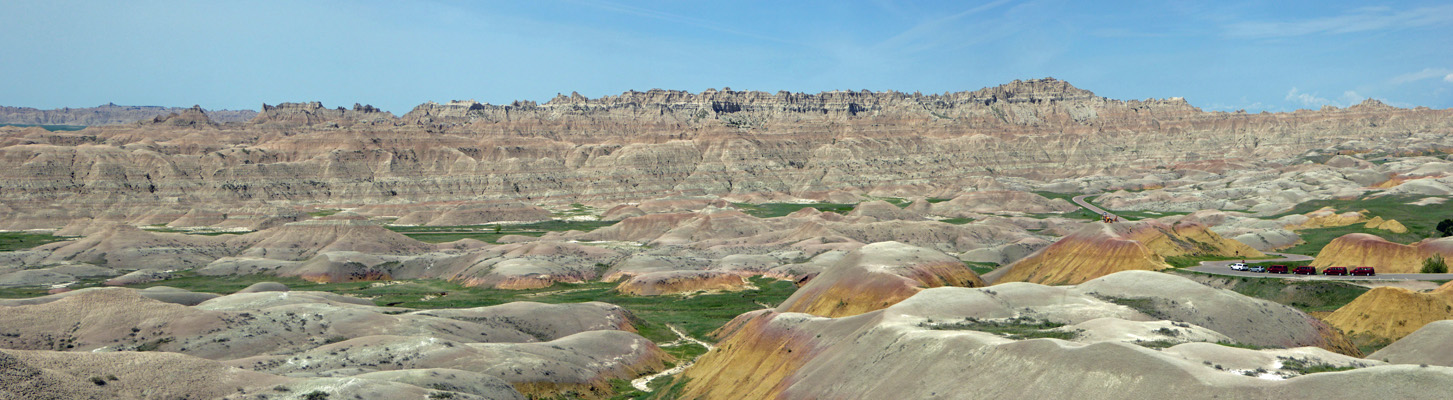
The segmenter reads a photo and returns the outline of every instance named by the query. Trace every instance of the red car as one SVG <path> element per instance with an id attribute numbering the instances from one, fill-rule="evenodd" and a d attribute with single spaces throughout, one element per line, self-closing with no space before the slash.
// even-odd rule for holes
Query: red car
<path id="1" fill-rule="evenodd" d="M 1267 268 L 1267 273 L 1279 273 L 1284 274 L 1288 273 L 1288 267 L 1285 265 L 1273 265 Z"/>
<path id="2" fill-rule="evenodd" d="M 1376 276 L 1374 267 L 1356 267 L 1351 271 L 1351 275 L 1358 276 Z"/>
<path id="3" fill-rule="evenodd" d="M 1327 275 L 1335 275 L 1344 276 L 1348 275 L 1348 271 L 1346 267 L 1328 267 L 1323 270 L 1322 274 Z"/>
<path id="4" fill-rule="evenodd" d="M 1294 268 L 1293 273 L 1301 275 L 1316 275 L 1316 268 L 1309 266 L 1299 266 Z"/>

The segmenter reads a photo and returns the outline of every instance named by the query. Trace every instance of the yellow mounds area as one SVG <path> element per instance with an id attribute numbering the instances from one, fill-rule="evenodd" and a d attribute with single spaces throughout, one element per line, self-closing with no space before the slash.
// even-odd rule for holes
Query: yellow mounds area
<path id="1" fill-rule="evenodd" d="M 769 323 L 777 315 L 769 310 L 762 310 L 738 316 L 732 323 L 739 325 L 729 339 L 722 342 L 723 346 L 700 357 L 695 364 L 681 375 L 690 382 L 681 398 L 694 399 L 771 399 L 780 398 L 791 378 L 810 358 L 814 347 L 812 338 L 806 335 L 806 331 L 774 327 Z"/>
<path id="2" fill-rule="evenodd" d="M 1324 207 L 1324 208 L 1304 214 L 1308 219 L 1299 224 L 1289 224 L 1285 228 L 1290 230 L 1314 229 L 1319 228 L 1338 227 L 1367 222 L 1368 218 L 1364 214 L 1365 210 L 1362 212 L 1353 212 L 1337 213 L 1335 208 L 1329 207 Z"/>
<path id="3" fill-rule="evenodd" d="M 1131 270 L 1158 270 L 1172 268 L 1165 261 L 1165 257 L 1182 256 L 1210 256 L 1255 258 L 1264 257 L 1263 253 L 1240 242 L 1222 237 L 1211 231 L 1204 225 L 1193 223 L 1178 223 L 1170 225 L 1157 221 L 1141 221 L 1109 224 L 1097 223 L 1080 230 L 1035 253 L 1009 266 L 1007 272 L 994 282 L 1029 282 L 1047 284 L 1076 284 L 1120 271 Z"/>
<path id="4" fill-rule="evenodd" d="M 783 312 L 799 312 L 828 317 L 840 317 L 856 315 L 888 307 L 916 294 L 923 289 L 944 286 L 981 287 L 985 285 L 980 277 L 956 258 L 937 251 L 896 242 L 881 242 L 868 245 L 851 252 L 835 265 L 814 278 L 776 308 Z"/>
<path id="5" fill-rule="evenodd" d="M 742 276 L 728 272 L 716 271 L 666 271 L 645 274 L 626 280 L 617 286 L 616 290 L 622 293 L 635 296 L 648 296 L 687 293 L 706 291 L 739 291 L 748 289 L 749 285 Z"/>
<path id="6" fill-rule="evenodd" d="M 1363 223 L 1365 228 L 1385 230 L 1396 233 L 1407 233 L 1407 228 L 1396 220 L 1384 219 L 1379 216 L 1367 218 L 1368 210 L 1339 213 L 1333 207 L 1326 207 L 1302 215 L 1308 218 L 1301 223 L 1285 225 L 1285 228 L 1292 231 L 1298 230 L 1337 227 Z"/>
<path id="7" fill-rule="evenodd" d="M 1384 220 L 1381 216 L 1371 218 L 1364 226 L 1365 228 L 1372 229 L 1377 229 L 1389 231 L 1395 233 L 1405 233 L 1409 230 L 1405 226 L 1396 220 Z"/>
<path id="8" fill-rule="evenodd" d="M 1404 337 L 1431 322 L 1453 318 L 1453 292 L 1447 283 L 1430 293 L 1419 293 L 1397 287 L 1377 287 L 1363 294 L 1325 318 L 1327 322 L 1355 339 L 1395 341 Z"/>
<path id="9" fill-rule="evenodd" d="M 1309 265 L 1320 268 L 1332 266 L 1353 267 L 1374 267 L 1377 273 L 1419 273 L 1424 260 L 1435 254 L 1440 254 L 1447 258 L 1453 258 L 1453 238 L 1428 239 L 1409 245 L 1394 243 L 1374 235 L 1359 233 L 1351 233 L 1333 240 L 1318 253 L 1315 260 Z"/>

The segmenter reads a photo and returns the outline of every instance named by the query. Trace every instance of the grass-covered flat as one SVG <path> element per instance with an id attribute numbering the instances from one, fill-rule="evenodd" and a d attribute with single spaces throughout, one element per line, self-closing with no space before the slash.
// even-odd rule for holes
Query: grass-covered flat
<path id="1" fill-rule="evenodd" d="M 1439 222 L 1453 217 L 1453 202 L 1444 202 L 1440 204 L 1420 205 L 1410 204 L 1428 196 L 1397 196 L 1375 196 L 1349 200 L 1316 200 L 1302 203 L 1294 207 L 1290 211 L 1271 217 L 1276 218 L 1288 215 L 1303 214 L 1329 207 L 1340 213 L 1366 210 L 1368 216 L 1396 220 L 1409 230 L 1405 233 L 1396 233 L 1384 230 L 1366 228 L 1361 224 L 1327 228 L 1307 229 L 1297 231 L 1304 242 L 1283 252 L 1297 254 L 1314 255 L 1335 238 L 1352 233 L 1363 233 L 1375 235 L 1396 243 L 1407 244 L 1428 238 L 1442 236 L 1435 228 Z"/>
<path id="2" fill-rule="evenodd" d="M 761 218 L 768 218 L 784 216 L 805 208 L 814 208 L 820 211 L 844 214 L 853 210 L 857 204 L 837 203 L 765 203 L 761 204 L 739 203 L 733 203 L 734 206 L 747 214 Z"/>
<path id="3" fill-rule="evenodd" d="M 0 232 L 0 251 L 8 251 L 25 250 L 45 244 L 69 239 L 65 237 L 60 237 L 47 233 L 13 232 Z"/>
<path id="4" fill-rule="evenodd" d="M 1333 311 L 1349 303 L 1371 289 L 1343 282 L 1320 280 L 1295 280 L 1276 278 L 1257 278 L 1214 275 L 1185 270 L 1175 270 L 1171 272 L 1213 287 L 1226 288 L 1244 295 L 1272 301 L 1294 307 L 1304 312 L 1318 312 Z"/>

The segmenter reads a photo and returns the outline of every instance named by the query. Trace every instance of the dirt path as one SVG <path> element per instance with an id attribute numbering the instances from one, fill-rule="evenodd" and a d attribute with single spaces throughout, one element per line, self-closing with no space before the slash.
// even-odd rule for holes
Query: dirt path
<path id="1" fill-rule="evenodd" d="M 649 376 L 638 378 L 632 381 L 631 385 L 638 390 L 645 392 L 649 392 L 653 391 L 648 386 L 650 382 L 660 377 L 676 375 L 692 365 L 697 360 L 693 359 L 688 361 L 681 363 L 674 367 Z M 686 335 L 673 325 L 666 325 L 680 338 L 676 341 L 662 346 L 680 345 L 689 342 L 704 347 L 708 352 L 715 348 L 710 344 Z"/>

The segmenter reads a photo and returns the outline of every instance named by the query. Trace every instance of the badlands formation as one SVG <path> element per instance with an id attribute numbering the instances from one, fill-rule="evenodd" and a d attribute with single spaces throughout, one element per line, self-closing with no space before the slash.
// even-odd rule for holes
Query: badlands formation
<path id="1" fill-rule="evenodd" d="M 1418 272 L 1427 258 L 1453 253 L 1438 223 L 1453 216 L 1453 110 L 1393 108 L 1372 100 L 1351 107 L 1281 113 L 1205 112 L 1182 100 L 1110 100 L 1057 80 L 1040 78 L 975 91 L 931 95 L 884 92 L 635 91 L 596 99 L 571 94 L 540 104 L 427 103 L 399 116 L 366 105 L 329 109 L 316 102 L 269 105 L 247 122 L 224 121 L 196 107 L 133 122 L 68 132 L 0 126 L 0 224 L 8 251 L 0 252 L 0 398 L 457 398 L 1110 398 L 1443 398 L 1453 378 L 1447 319 L 1453 318 L 1453 291 L 1263 277 L 1210 277 L 1182 269 L 1202 261 L 1269 258 L 1277 251 L 1315 256 L 1315 268 L 1373 266 L 1381 274 Z M 1109 223 L 1071 201 L 1078 194 L 1122 217 Z"/>

